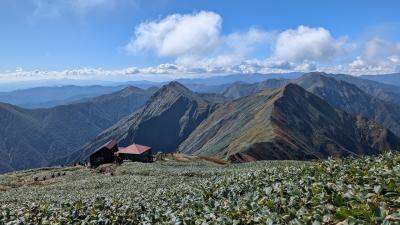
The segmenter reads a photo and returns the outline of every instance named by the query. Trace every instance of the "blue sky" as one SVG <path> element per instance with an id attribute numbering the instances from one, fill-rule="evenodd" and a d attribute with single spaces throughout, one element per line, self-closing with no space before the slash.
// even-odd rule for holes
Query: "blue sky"
<path id="1" fill-rule="evenodd" d="M 128 0 L 0 0 L 0 73 L 4 79 L 83 77 L 117 75 L 153 74 L 157 75 L 184 76 L 188 74 L 212 74 L 231 73 L 308 71 L 317 70 L 355 74 L 370 74 L 400 72 L 400 30 L 399 1 L 287 1 L 270 1 L 182 0 L 178 1 L 166 0 L 153 1 Z"/>

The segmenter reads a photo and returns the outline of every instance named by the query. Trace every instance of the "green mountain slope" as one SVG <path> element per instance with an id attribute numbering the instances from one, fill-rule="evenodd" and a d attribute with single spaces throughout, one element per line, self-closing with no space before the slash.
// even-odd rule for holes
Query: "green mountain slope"
<path id="1" fill-rule="evenodd" d="M 197 129 L 179 146 L 180 151 L 185 153 L 210 156 L 215 156 L 237 162 L 267 159 L 303 159 L 326 158 L 330 156 L 340 156 L 364 154 L 375 154 L 388 149 L 398 149 L 400 145 L 400 139 L 391 132 L 374 122 L 361 117 L 355 117 L 334 108 L 323 100 L 295 84 L 289 84 L 283 88 L 272 91 L 268 90 L 221 105 L 218 109 L 199 125 Z"/>
<path id="2" fill-rule="evenodd" d="M 375 121 L 394 132 L 398 136 L 400 136 L 400 105 L 394 104 L 390 102 L 383 100 L 378 96 L 374 96 L 367 93 L 362 89 L 359 88 L 355 85 L 341 80 L 337 80 L 320 73 L 309 73 L 296 80 L 296 83 L 304 88 L 308 91 L 316 95 L 324 100 L 334 107 L 342 110 L 355 116 L 359 115 Z"/>
<path id="3" fill-rule="evenodd" d="M 398 86 L 382 83 L 376 81 L 364 79 L 349 75 L 339 74 L 325 74 L 323 75 L 328 76 L 338 80 L 341 80 L 355 85 L 359 88 L 365 92 L 370 95 L 378 98 L 382 100 L 392 102 L 397 104 L 400 105 L 400 90 Z"/>
<path id="4" fill-rule="evenodd" d="M 57 160 L 64 157 L 83 145 L 83 144 L 92 139 L 103 130 L 110 126 L 125 116 L 128 115 L 144 105 L 147 99 L 151 96 L 152 92 L 132 87 L 129 87 L 115 93 L 97 97 L 86 102 L 68 105 L 64 105 L 46 109 L 24 109 L 14 106 L 6 104 L 0 105 L 0 123 L 3 128 L 0 132 L 0 153 L 1 157 L 0 166 L 0 172 L 30 168 L 50 165 L 58 162 Z"/>
<path id="5" fill-rule="evenodd" d="M 298 84 L 308 91 L 316 95 L 334 107 L 349 113 L 355 116 L 360 115 L 376 121 L 392 131 L 400 137 L 400 105 L 394 103 L 393 99 L 396 95 L 390 87 L 386 89 L 384 84 L 380 84 L 376 82 L 367 80 L 367 81 L 357 78 L 349 78 L 344 75 L 331 75 L 316 72 L 306 74 L 295 80 L 268 80 L 264 82 L 252 84 L 248 84 L 238 83 L 233 85 L 225 91 L 225 95 L 235 98 L 239 98 L 256 93 L 262 90 L 272 89 L 281 87 L 290 82 Z M 362 89 L 367 86 L 366 90 Z M 352 81 L 350 84 L 348 80 Z"/>
<path id="6" fill-rule="evenodd" d="M 127 117 L 117 123 L 100 134 L 91 142 L 86 145 L 82 149 L 71 155 L 67 161 L 74 161 L 86 158 L 92 152 L 111 139 L 116 139 L 122 147 L 135 143 L 151 146 L 154 151 L 161 151 L 166 152 L 175 151 L 181 142 L 185 140 L 190 134 L 214 109 L 216 104 L 202 97 L 203 95 L 192 92 L 178 82 L 172 82 L 163 87 L 151 97 L 142 109 Z"/>

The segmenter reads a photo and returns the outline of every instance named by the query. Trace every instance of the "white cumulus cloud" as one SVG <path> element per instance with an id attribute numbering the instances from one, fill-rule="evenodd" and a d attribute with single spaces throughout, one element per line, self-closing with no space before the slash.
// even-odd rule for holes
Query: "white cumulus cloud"
<path id="1" fill-rule="evenodd" d="M 280 59 L 297 62 L 308 60 L 314 60 L 325 61 L 333 59 L 340 54 L 344 53 L 349 47 L 344 39 L 340 40 L 335 39 L 327 29 L 320 27 L 315 28 L 301 25 L 296 29 L 289 29 L 282 32 L 277 36 L 276 42 L 274 48 L 274 56 Z"/>
<path id="2" fill-rule="evenodd" d="M 267 42 L 270 38 L 270 34 L 252 27 L 248 31 L 242 32 L 235 32 L 225 35 L 221 35 L 222 17 L 214 12 L 206 11 L 202 11 L 191 14 L 176 14 L 170 15 L 162 19 L 142 23 L 135 28 L 135 34 L 126 46 L 126 50 L 132 53 L 136 53 L 144 51 L 150 51 L 161 57 L 173 57 L 176 63 L 189 68 L 210 70 L 210 67 L 224 67 L 239 63 L 253 50 L 256 45 Z"/>
<path id="3" fill-rule="evenodd" d="M 244 30 L 227 33 L 222 32 L 223 19 L 219 14 L 209 11 L 200 11 L 188 14 L 173 14 L 159 19 L 142 22 L 135 27 L 133 36 L 124 48 L 130 53 L 137 54 L 148 51 L 158 57 L 164 58 L 167 63 L 142 68 L 133 67 L 111 70 L 99 68 L 80 68 L 68 70 L 52 71 L 41 70 L 33 71 L 26 71 L 21 69 L 0 73 L 0 81 L 15 79 L 62 79 L 66 78 L 79 79 L 87 79 L 101 77 L 121 77 L 133 75 L 137 77 L 168 76 L 172 77 L 199 76 L 206 74 L 251 73 L 307 72 L 316 70 L 334 73 L 361 74 L 375 74 L 400 72 L 400 42 L 390 41 L 380 38 L 373 38 L 363 43 L 358 43 L 359 48 L 355 49 L 356 45 L 343 38 L 335 38 L 330 31 L 322 27 L 312 27 L 301 25 L 292 29 L 277 31 L 268 31 L 253 27 Z M 37 3 L 38 9 L 56 15 L 67 8 L 76 12 L 83 12 L 98 7 L 106 8 L 125 1 L 138 1 L 136 0 L 62 0 L 58 1 L 44 0 L 31 0 Z M 254 53 L 260 53 L 265 56 L 256 58 Z M 347 54 L 355 50 L 352 54 Z"/>
<path id="4" fill-rule="evenodd" d="M 398 43 L 379 38 L 374 38 L 368 41 L 367 41 L 364 47 L 364 49 L 362 57 L 366 60 L 370 62 L 374 62 L 382 60 L 391 60 L 391 58 L 400 56 L 400 43 Z"/>
<path id="5" fill-rule="evenodd" d="M 361 55 L 357 56 L 353 61 L 349 63 L 348 68 L 348 72 L 354 74 L 374 74 L 393 73 L 400 72 L 400 42 L 395 42 L 376 37 L 367 41 L 363 46 L 362 50 Z"/>
<path id="6" fill-rule="evenodd" d="M 183 54 L 198 54 L 214 48 L 217 44 L 219 36 L 222 19 L 217 13 L 202 11 L 198 13 L 182 15 L 183 14 L 173 14 L 161 20 L 152 21 L 143 23 L 136 27 L 135 31 L 135 35 L 131 41 L 126 47 L 128 51 L 135 52 L 145 50 L 149 50 L 153 51 L 160 56 L 179 56 Z"/>
<path id="7" fill-rule="evenodd" d="M 263 73 L 281 71 L 315 71 L 319 62 L 333 61 L 338 57 L 351 50 L 353 45 L 348 43 L 344 38 L 338 39 L 334 38 L 329 31 L 321 27 L 300 26 L 294 29 L 289 29 L 278 32 L 261 30 L 256 28 L 250 28 L 246 31 L 234 32 L 226 34 L 221 33 L 222 21 L 221 16 L 213 12 L 201 11 L 190 14 L 175 14 L 159 19 L 142 23 L 135 28 L 134 36 L 126 46 L 128 52 L 138 54 L 144 51 L 150 51 L 158 57 L 169 57 L 173 59 L 175 65 L 179 66 L 179 71 L 208 73 L 253 72 Z M 256 50 L 267 52 L 269 48 L 273 50 L 271 56 L 265 59 L 259 59 L 249 60 L 249 56 Z M 154 67 L 146 71 L 154 71 Z"/>

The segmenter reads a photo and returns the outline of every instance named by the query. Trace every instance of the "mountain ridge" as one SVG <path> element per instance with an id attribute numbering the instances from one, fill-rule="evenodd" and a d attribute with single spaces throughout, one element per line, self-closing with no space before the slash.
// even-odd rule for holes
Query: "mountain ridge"
<path id="1" fill-rule="evenodd" d="M 381 127 L 376 123 L 361 117 L 354 117 L 342 111 L 335 109 L 323 100 L 295 84 L 288 84 L 284 87 L 275 91 L 268 90 L 245 97 L 224 105 L 219 108 L 198 126 L 188 138 L 179 147 L 180 151 L 184 153 L 209 156 L 215 156 L 229 159 L 234 162 L 238 162 L 271 159 L 293 159 L 302 160 L 363 153 L 368 154 L 377 153 L 387 147 L 400 147 L 400 139 L 389 131 Z M 241 124 L 236 123 L 240 118 Z M 334 133 L 328 129 L 335 129 Z M 230 134 L 225 136 L 220 134 Z M 376 133 L 375 137 L 372 133 Z"/>
<path id="2" fill-rule="evenodd" d="M 233 85 L 234 88 L 239 90 L 229 93 L 232 90 L 228 88 L 224 94 L 234 98 L 238 98 L 255 93 L 261 90 L 268 89 L 278 88 L 290 82 L 298 84 L 307 90 L 318 96 L 333 106 L 349 113 L 355 116 L 359 114 L 363 116 L 376 121 L 395 132 L 396 135 L 400 135 L 400 105 L 398 105 L 389 99 L 382 97 L 382 94 L 375 94 L 378 93 L 384 93 L 383 88 L 387 86 L 383 84 L 377 84 L 373 81 L 367 81 L 363 84 L 365 81 L 358 81 L 362 79 L 354 78 L 350 83 L 340 75 L 338 80 L 334 75 L 330 75 L 325 73 L 314 72 L 312 73 L 308 73 L 297 79 L 293 80 L 283 80 L 279 82 L 271 82 L 268 86 L 268 80 L 264 82 L 252 84 L 239 84 Z M 369 85 L 373 87 L 377 86 L 375 90 L 381 90 L 371 93 L 369 93 L 362 89 L 365 85 Z M 368 87 L 366 91 L 370 90 Z M 356 85 L 357 81 L 359 85 Z"/>
<path id="3" fill-rule="evenodd" d="M 161 87 L 144 90 L 134 87 L 127 87 L 121 90 L 82 102 L 54 107 L 49 109 L 26 109 L 8 104 L 0 104 L 0 114 L 4 117 L 0 121 L 8 130 L 1 135 L 6 138 L 0 144 L 0 165 L 3 170 L 25 169 L 24 164 L 18 165 L 17 161 L 29 161 L 26 155 L 32 155 L 38 164 L 28 166 L 34 167 L 75 162 L 85 159 L 96 149 L 111 139 L 116 139 L 122 147 L 134 143 L 152 146 L 154 151 L 172 152 L 178 150 L 186 153 L 215 156 L 237 162 L 270 159 L 298 159 L 303 160 L 355 154 L 373 154 L 381 152 L 385 148 L 398 147 L 398 135 L 400 131 L 400 107 L 392 102 L 395 93 L 385 89 L 386 85 L 371 81 L 361 81 L 351 78 L 352 83 L 347 82 L 340 74 L 337 79 L 332 75 L 314 72 L 306 74 L 294 80 L 282 79 L 271 79 L 256 83 L 236 82 L 222 94 L 214 93 L 197 93 L 175 80 Z M 22 158 L 16 159 L 9 156 L 13 152 Z M 366 91 L 360 88 L 366 86 L 371 88 Z M 24 134 L 24 130 L 31 131 L 29 135 Z M 12 162 L 11 167 L 6 161 Z"/>
<path id="4" fill-rule="evenodd" d="M 127 145 L 135 143 L 152 146 L 153 150 L 166 152 L 175 151 L 178 146 L 191 132 L 204 119 L 214 110 L 216 104 L 203 99 L 200 95 L 193 92 L 178 82 L 174 81 L 162 87 L 148 99 L 144 107 L 138 111 L 125 118 L 104 131 L 100 134 L 92 141 L 88 143 L 80 150 L 68 157 L 67 161 L 83 160 L 93 151 L 103 144 L 112 139 L 117 140 L 121 146 Z"/>
<path id="5" fill-rule="evenodd" d="M 361 115 L 367 118 L 374 120 L 393 131 L 396 135 L 400 136 L 400 105 L 394 104 L 390 101 L 383 100 L 378 96 L 372 96 L 353 83 L 349 83 L 340 79 L 338 80 L 324 74 L 312 73 L 307 75 L 307 74 L 296 80 L 295 82 L 307 90 L 318 96 L 326 101 L 334 107 L 345 111 L 353 115 Z"/>

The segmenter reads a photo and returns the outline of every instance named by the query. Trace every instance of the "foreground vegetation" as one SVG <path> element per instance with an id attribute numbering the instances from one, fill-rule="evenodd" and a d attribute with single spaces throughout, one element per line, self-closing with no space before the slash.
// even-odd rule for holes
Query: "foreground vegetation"
<path id="1" fill-rule="evenodd" d="M 27 171 L 0 176 L 0 224 L 74 224 L 259 224 L 400 224 L 400 154 L 388 153 L 377 157 L 364 157 L 356 159 L 334 160 L 308 163 L 294 162 L 261 162 L 233 165 L 217 165 L 207 161 L 175 162 L 161 162 L 150 164 L 131 163 L 118 167 L 112 174 L 100 174 L 95 171 L 79 167 Z M 40 177 L 64 171 L 66 176 L 57 176 L 50 179 L 34 181 L 35 175 Z"/>

